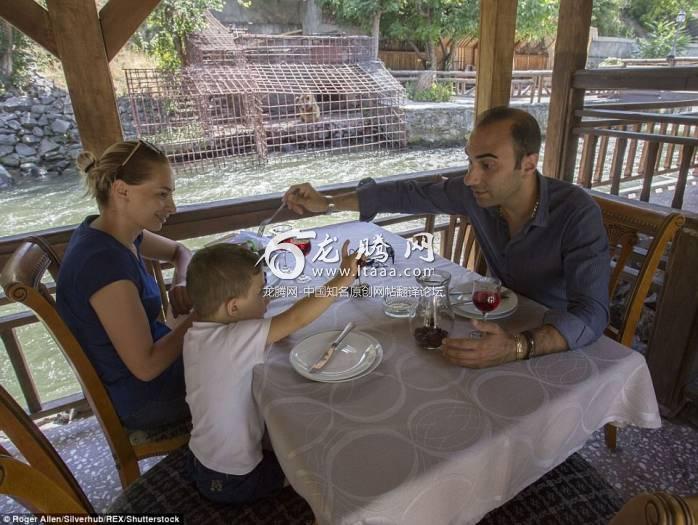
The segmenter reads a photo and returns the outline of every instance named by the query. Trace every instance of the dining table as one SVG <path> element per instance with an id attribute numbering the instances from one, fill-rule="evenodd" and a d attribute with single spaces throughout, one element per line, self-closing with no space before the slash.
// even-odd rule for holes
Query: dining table
<path id="1" fill-rule="evenodd" d="M 416 344 L 408 320 L 386 317 L 381 296 L 372 294 L 367 297 L 340 297 L 316 321 L 269 348 L 265 362 L 253 370 L 253 397 L 265 421 L 269 438 L 289 483 L 308 502 L 319 524 L 439 525 L 476 523 L 489 511 L 500 506 L 580 449 L 594 432 L 610 422 L 648 428 L 659 428 L 661 420 L 649 371 L 644 356 L 604 336 L 585 348 L 540 356 L 483 369 L 462 368 L 447 361 L 438 350 L 424 350 Z M 350 381 L 329 383 L 314 381 L 297 373 L 289 362 L 289 352 L 310 335 L 342 329 L 349 320 L 356 324 L 356 330 L 377 339 L 382 347 L 383 359 L 371 373 Z M 323 239 L 336 238 L 338 247 L 347 238 L 353 247 L 379 235 L 394 248 L 395 257 L 383 269 L 392 272 L 362 278 L 373 289 L 416 286 L 415 268 L 434 268 L 451 273 L 451 288 L 471 282 L 477 274 L 436 254 L 430 263 L 423 252 L 413 251 L 406 256 L 409 241 L 372 223 L 358 221 L 317 228 L 309 261 Z M 546 307 L 519 295 L 517 308 L 510 317 L 494 321 L 512 333 L 540 326 Z M 297 284 L 298 296 L 290 294 L 271 300 L 268 316 L 282 312 L 308 291 L 308 283 Z M 470 319 L 458 317 L 450 337 L 468 336 L 473 329 Z M 339 266 L 315 261 L 311 267 L 329 269 Z M 321 286 L 329 277 L 313 277 L 312 286 Z M 294 282 L 283 283 L 290 290 Z"/>

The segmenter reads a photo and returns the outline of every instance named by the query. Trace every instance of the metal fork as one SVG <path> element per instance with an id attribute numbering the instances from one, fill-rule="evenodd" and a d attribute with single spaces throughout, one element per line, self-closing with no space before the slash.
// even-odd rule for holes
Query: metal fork
<path id="1" fill-rule="evenodd" d="M 282 202 L 278 209 L 274 213 L 271 217 L 262 221 L 259 226 L 257 232 L 257 236 L 260 237 L 262 236 L 267 225 L 269 225 L 278 215 L 282 211 L 286 205 L 286 203 L 282 201 Z"/>

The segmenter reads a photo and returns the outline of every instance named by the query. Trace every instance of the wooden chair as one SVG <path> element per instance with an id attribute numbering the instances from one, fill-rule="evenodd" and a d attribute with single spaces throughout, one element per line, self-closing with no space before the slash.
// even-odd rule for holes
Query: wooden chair
<path id="1" fill-rule="evenodd" d="M 313 521 L 312 512 L 306 502 L 288 486 L 272 497 L 247 505 L 229 506 L 212 503 L 201 496 L 187 474 L 190 453 L 187 447 L 180 447 L 150 469 L 126 488 L 106 510 L 110 513 L 132 513 L 155 514 L 171 513 L 182 514 L 185 523 L 220 525 L 243 525 L 278 523 L 293 525 L 304 525 Z M 0 446 L 0 493 L 8 495 L 33 513 L 65 514 L 93 514 L 95 511 L 75 478 L 51 444 L 35 424 L 7 392 L 0 385 L 0 429 L 24 457 L 27 464 L 12 457 Z"/>
<path id="2" fill-rule="evenodd" d="M 616 327 L 609 326 L 605 334 L 626 346 L 631 345 L 642 311 L 644 303 L 650 289 L 656 271 L 668 245 L 685 221 L 684 216 L 679 213 L 664 213 L 651 208 L 592 191 L 592 196 L 600 206 L 608 236 L 612 262 L 612 270 L 609 285 L 609 296 L 612 298 L 624 272 L 634 276 L 628 297 L 623 308 L 620 325 Z M 641 235 L 652 239 L 641 262 L 639 269 L 627 268 Z M 615 426 L 608 424 L 604 427 L 606 444 L 610 449 L 616 449 L 617 431 Z"/>
<path id="3" fill-rule="evenodd" d="M 478 243 L 475 232 L 467 216 L 459 215 L 451 215 L 448 227 L 442 234 L 441 241 L 441 252 L 442 256 L 464 267 L 481 274 L 485 274 L 487 269 L 484 255 Z"/>
<path id="4" fill-rule="evenodd" d="M 57 483 L 52 479 L 46 476 L 38 469 L 6 455 L 0 455 L 0 493 L 8 496 L 14 499 L 24 507 L 36 514 L 87 514 L 95 512 L 83 506 L 78 502 Z"/>
<path id="5" fill-rule="evenodd" d="M 661 492 L 639 494 L 627 502 L 616 516 L 610 521 L 610 525 L 695 525 L 698 521 L 698 496 L 681 497 Z"/>
<path id="6" fill-rule="evenodd" d="M 57 312 L 53 298 L 41 281 L 47 270 L 56 280 L 60 261 L 56 254 L 43 239 L 30 238 L 21 244 L 7 262 L 0 276 L 0 283 L 9 299 L 22 303 L 32 310 L 43 323 L 72 367 L 87 399 L 102 428 L 113 454 L 122 485 L 126 487 L 141 475 L 137 461 L 148 457 L 163 455 L 187 443 L 189 438 L 188 430 L 184 424 L 150 434 L 139 431 L 129 433 L 123 426 L 103 384 L 79 343 Z"/>

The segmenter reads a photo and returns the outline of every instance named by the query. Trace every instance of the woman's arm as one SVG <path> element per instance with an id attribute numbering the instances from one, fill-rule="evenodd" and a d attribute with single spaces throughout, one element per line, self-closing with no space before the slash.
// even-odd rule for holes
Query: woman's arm
<path id="1" fill-rule="evenodd" d="M 149 381 L 157 377 L 181 355 L 184 334 L 193 322 L 193 313 L 172 331 L 155 342 L 153 341 L 147 316 L 134 283 L 128 280 L 120 280 L 103 287 L 92 295 L 89 300 L 119 356 L 133 375 L 143 381 Z"/>
<path id="2" fill-rule="evenodd" d="M 182 244 L 144 229 L 141 247 L 141 253 L 143 257 L 157 260 L 172 263 L 175 269 L 171 286 L 168 294 L 174 315 L 186 314 L 191 310 L 192 305 L 186 292 L 186 271 L 192 256 L 191 252 Z"/>

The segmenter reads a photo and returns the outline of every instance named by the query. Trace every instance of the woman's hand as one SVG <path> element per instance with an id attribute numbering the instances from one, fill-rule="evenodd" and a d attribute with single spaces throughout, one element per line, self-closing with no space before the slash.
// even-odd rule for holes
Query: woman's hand
<path id="1" fill-rule="evenodd" d="M 176 317 L 180 315 L 189 313 L 193 306 L 187 292 L 185 284 L 173 284 L 168 292 L 168 296 L 173 315 Z"/>

